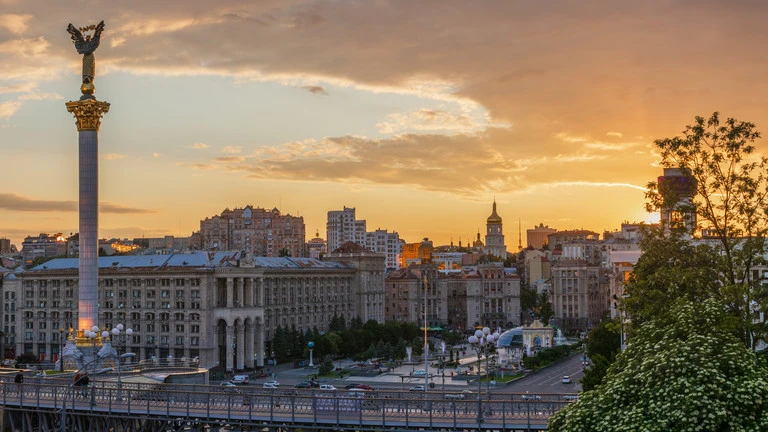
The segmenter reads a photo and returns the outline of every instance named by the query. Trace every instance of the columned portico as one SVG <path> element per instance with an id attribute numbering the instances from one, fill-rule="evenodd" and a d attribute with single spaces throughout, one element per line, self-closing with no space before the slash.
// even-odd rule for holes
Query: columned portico
<path id="1" fill-rule="evenodd" d="M 236 365 L 238 370 L 244 369 L 244 364 L 245 348 L 248 344 L 248 342 L 245 338 L 245 329 L 243 324 L 238 324 L 236 327 L 236 333 L 237 337 L 235 346 L 236 348 Z"/>

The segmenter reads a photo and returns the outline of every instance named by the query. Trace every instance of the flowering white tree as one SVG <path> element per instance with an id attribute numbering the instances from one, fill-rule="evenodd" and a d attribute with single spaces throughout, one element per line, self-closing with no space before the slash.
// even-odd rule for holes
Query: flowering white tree
<path id="1" fill-rule="evenodd" d="M 578 402 L 560 411 L 550 421 L 549 430 L 553 432 L 692 431 L 749 431 L 768 430 L 768 373 L 760 366 L 754 353 L 735 336 L 732 327 L 739 324 L 724 312 L 722 304 L 713 299 L 697 303 L 682 299 L 675 304 L 670 314 L 650 321 L 638 329 L 628 348 L 620 354 L 610 368 L 603 382 L 593 390 L 583 393 Z"/>

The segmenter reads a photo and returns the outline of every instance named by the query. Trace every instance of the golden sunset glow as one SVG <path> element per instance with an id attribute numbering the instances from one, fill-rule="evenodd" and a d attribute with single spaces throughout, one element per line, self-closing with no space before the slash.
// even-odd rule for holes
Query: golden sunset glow
<path id="1" fill-rule="evenodd" d="M 0 135 L 5 179 L 0 187 L 0 234 L 19 246 L 23 237 L 43 232 L 77 232 L 77 138 L 75 126 L 63 103 L 79 98 L 80 60 L 65 29 L 69 21 L 83 27 L 105 20 L 96 81 L 98 98 L 112 105 L 99 130 L 100 238 L 187 236 L 200 229 L 199 221 L 229 208 L 252 205 L 304 217 L 307 231 L 325 236 L 326 212 L 352 206 L 371 229 L 389 229 L 411 244 L 428 237 L 437 245 L 472 241 L 485 222 L 495 196 L 510 251 L 517 249 L 518 219 L 523 231 L 541 223 L 559 229 L 617 230 L 621 222 L 654 221 L 644 210 L 644 185 L 661 174 L 652 140 L 678 135 L 695 116 L 720 111 L 723 115 L 753 122 L 765 133 L 768 117 L 764 98 L 766 58 L 761 54 L 768 38 L 764 26 L 768 8 L 760 2 L 461 2 L 403 1 L 377 2 L 299 1 L 94 1 L 85 9 L 70 2 L 0 0 Z"/>

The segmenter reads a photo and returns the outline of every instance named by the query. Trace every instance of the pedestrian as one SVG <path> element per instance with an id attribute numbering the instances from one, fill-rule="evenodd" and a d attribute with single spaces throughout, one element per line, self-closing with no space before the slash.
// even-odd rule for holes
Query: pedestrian
<path id="1" fill-rule="evenodd" d="M 21 394 L 24 377 L 23 373 L 20 369 L 17 374 L 14 378 L 14 382 L 16 383 L 17 393 Z"/>

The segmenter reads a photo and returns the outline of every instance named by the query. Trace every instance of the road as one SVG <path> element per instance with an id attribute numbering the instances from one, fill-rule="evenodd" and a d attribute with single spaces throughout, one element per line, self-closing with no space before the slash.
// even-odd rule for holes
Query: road
<path id="1" fill-rule="evenodd" d="M 581 363 L 581 355 L 577 354 L 566 360 L 536 372 L 516 381 L 510 383 L 503 387 L 503 392 L 520 393 L 577 393 L 581 391 L 581 387 L 579 382 L 583 376 L 583 369 Z M 569 374 L 573 384 L 562 384 L 562 377 Z"/>

